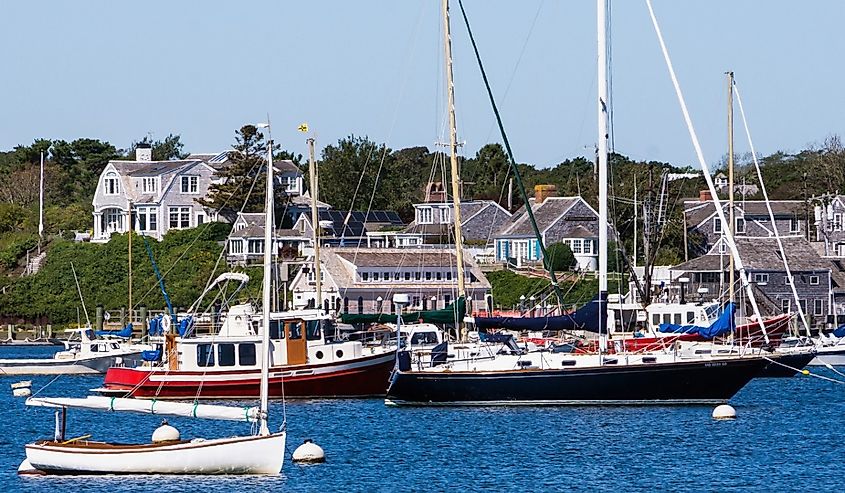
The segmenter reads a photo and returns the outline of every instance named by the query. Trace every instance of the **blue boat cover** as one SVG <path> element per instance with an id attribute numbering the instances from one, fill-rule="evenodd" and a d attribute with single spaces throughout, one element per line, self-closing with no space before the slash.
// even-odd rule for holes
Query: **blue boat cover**
<path id="1" fill-rule="evenodd" d="M 721 313 L 717 319 L 708 327 L 703 327 L 692 325 L 668 324 L 660 324 L 659 329 L 660 332 L 668 333 L 697 334 L 705 339 L 712 339 L 718 336 L 733 332 L 736 328 L 735 323 L 735 317 L 736 305 L 733 303 L 728 303 L 726 307 L 722 309 Z"/>
<path id="2" fill-rule="evenodd" d="M 186 318 L 182 319 L 179 325 L 178 330 L 179 336 L 183 338 L 190 334 L 193 324 L 193 316 L 187 316 Z"/>
<path id="3" fill-rule="evenodd" d="M 845 337 L 845 325 L 842 325 L 833 331 L 833 335 L 836 337 Z"/>
<path id="4" fill-rule="evenodd" d="M 160 315 L 156 317 L 149 320 L 148 327 L 148 332 L 150 336 L 159 336 L 163 335 L 163 329 L 161 321 L 163 317 Z"/>
<path id="5" fill-rule="evenodd" d="M 124 328 L 118 331 L 114 331 L 102 330 L 94 332 L 98 336 L 108 336 L 124 338 L 131 338 L 133 330 L 133 323 L 128 323 Z"/>
<path id="6" fill-rule="evenodd" d="M 583 330 L 598 333 L 605 332 L 607 311 L 603 308 L 606 304 L 606 296 L 601 300 L 597 297 L 572 313 L 559 316 L 529 317 L 475 317 L 475 324 L 478 329 L 503 329 L 523 331 L 533 331 L 546 330 L 550 331 L 573 330 Z"/>
<path id="7" fill-rule="evenodd" d="M 151 362 L 158 361 L 161 359 L 162 352 L 160 348 L 157 350 L 148 350 L 142 351 L 141 355 L 143 360 Z"/>

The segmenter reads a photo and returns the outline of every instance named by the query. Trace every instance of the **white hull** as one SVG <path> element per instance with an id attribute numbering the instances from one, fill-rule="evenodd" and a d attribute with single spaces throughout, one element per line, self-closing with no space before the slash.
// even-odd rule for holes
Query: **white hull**
<path id="1" fill-rule="evenodd" d="M 69 374 L 104 374 L 109 367 L 116 366 L 137 366 L 141 362 L 140 351 L 129 351 L 118 353 L 113 353 L 100 356 L 93 356 L 74 358 L 13 359 L 6 359 L 0 360 L 0 374 L 7 375 L 46 375 Z"/>
<path id="2" fill-rule="evenodd" d="M 837 345 L 839 346 L 827 347 L 821 347 L 817 348 L 817 356 L 808 364 L 811 366 L 823 366 L 827 365 L 836 366 L 845 366 L 845 345 Z"/>
<path id="3" fill-rule="evenodd" d="M 76 475 L 105 474 L 236 474 L 275 475 L 281 473 L 284 457 L 286 432 L 263 436 L 238 437 L 180 442 L 169 444 L 135 445 L 113 445 L 91 442 L 60 444 L 53 442 L 40 442 L 26 446 L 26 457 L 33 468 L 49 474 L 72 474 Z"/>

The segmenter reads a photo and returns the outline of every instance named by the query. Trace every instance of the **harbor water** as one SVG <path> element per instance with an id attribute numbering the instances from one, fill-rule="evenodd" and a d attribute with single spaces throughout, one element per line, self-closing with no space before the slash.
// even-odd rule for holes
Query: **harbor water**
<path id="1" fill-rule="evenodd" d="M 24 399 L 12 397 L 9 384 L 25 379 L 33 380 L 33 392 L 43 396 L 83 396 L 102 383 L 102 376 L 48 377 L 0 377 L 3 431 L 0 441 L 0 491 L 201 491 L 205 493 L 243 491 L 308 492 L 345 491 L 571 491 L 845 491 L 845 386 L 805 375 L 788 379 L 755 379 L 731 401 L 739 417 L 733 421 L 716 421 L 711 418 L 712 407 L 502 407 L 480 408 L 389 408 L 379 399 L 274 402 L 271 411 L 274 428 L 287 418 L 288 448 L 281 477 L 18 477 L 16 469 L 24 457 L 24 443 L 53 436 L 54 418 L 50 409 L 25 407 Z M 146 442 L 162 419 L 156 416 L 72 410 L 68 414 L 67 439 L 91 433 L 92 439 L 131 443 Z M 249 433 L 249 424 L 172 418 L 168 421 L 180 430 L 183 438 L 228 436 Z M 290 462 L 291 452 L 308 437 L 326 449 L 326 464 L 303 466 Z M 0 347 L 0 357 L 48 357 L 56 348 L 43 347 L 23 348 Z M 845 381 L 827 369 L 811 369 L 815 373 Z"/>

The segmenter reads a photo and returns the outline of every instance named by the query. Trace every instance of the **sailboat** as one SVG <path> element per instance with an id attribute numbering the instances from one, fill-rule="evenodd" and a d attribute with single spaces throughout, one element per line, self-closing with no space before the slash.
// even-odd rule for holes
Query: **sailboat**
<path id="1" fill-rule="evenodd" d="M 605 354 L 607 322 L 607 221 L 608 183 L 607 162 L 608 152 L 606 36 L 606 0 L 597 0 L 598 54 L 598 89 L 599 255 L 599 292 L 596 303 L 604 306 L 595 312 L 600 336 L 599 353 L 576 355 L 567 353 L 510 351 L 459 361 L 447 361 L 442 364 L 412 368 L 409 355 L 398 350 L 397 367 L 392 374 L 385 401 L 386 405 L 460 405 L 615 404 L 697 404 L 726 402 L 772 361 L 757 355 L 688 355 L 669 351 L 639 354 Z M 448 0 L 443 0 L 444 20 L 448 27 Z"/>
<path id="2" fill-rule="evenodd" d="M 269 432 L 269 350 L 270 319 L 266 316 L 263 320 L 260 362 L 261 368 L 259 406 L 246 408 L 174 402 L 142 401 L 132 399 L 91 396 L 84 398 L 66 398 L 32 397 L 27 400 L 26 405 L 61 409 L 62 420 L 58 420 L 54 439 L 36 441 L 25 446 L 26 459 L 18 471 L 40 474 L 277 474 L 283 469 L 286 434 L 284 422 L 279 432 Z M 117 412 L 131 412 L 223 420 L 243 421 L 257 426 L 257 434 L 225 438 L 181 440 L 177 431 L 168 425 L 160 427 L 153 435 L 153 442 L 145 444 L 126 444 L 91 441 L 88 435 L 67 440 L 65 436 L 66 413 L 68 408 L 78 408 Z M 270 245 L 273 221 L 272 164 L 268 163 L 267 191 L 265 201 L 265 242 Z M 266 247 L 264 254 L 263 305 L 269 310 L 271 296 L 271 272 L 272 250 Z"/>

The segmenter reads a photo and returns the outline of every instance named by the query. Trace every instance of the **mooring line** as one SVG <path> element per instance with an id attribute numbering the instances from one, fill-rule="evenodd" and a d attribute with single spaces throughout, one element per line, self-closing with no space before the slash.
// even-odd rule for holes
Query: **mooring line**
<path id="1" fill-rule="evenodd" d="M 821 375 L 813 373 L 808 370 L 804 369 L 800 369 L 790 366 L 778 361 L 768 358 L 770 357 L 763 356 L 763 359 L 776 364 L 792 370 L 796 372 L 806 376 L 810 376 L 831 382 L 845 385 L 845 381 L 842 381 Z"/>

